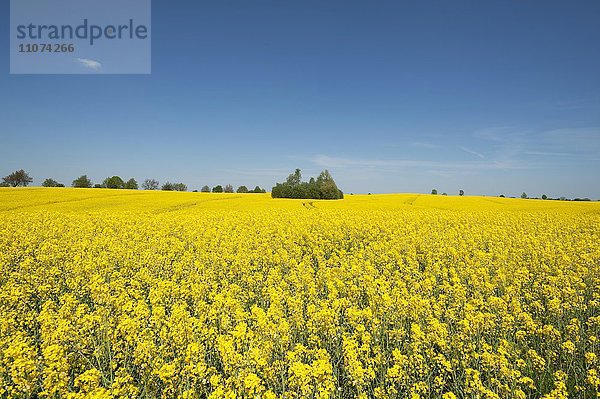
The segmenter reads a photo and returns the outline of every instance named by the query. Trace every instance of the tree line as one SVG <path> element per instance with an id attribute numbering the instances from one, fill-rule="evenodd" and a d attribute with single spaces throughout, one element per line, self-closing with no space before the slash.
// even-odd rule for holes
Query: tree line
<path id="1" fill-rule="evenodd" d="M 344 199 L 344 194 L 337 186 L 334 180 L 328 170 L 324 170 L 315 180 L 312 176 L 308 182 L 302 182 L 301 169 L 296 169 L 295 172 L 289 175 L 285 182 L 278 183 L 272 189 L 271 194 L 272 198 L 285 198 L 308 199 Z"/>
<path id="2" fill-rule="evenodd" d="M 301 169 L 296 169 L 294 173 L 290 174 L 285 182 L 278 183 L 272 188 L 271 197 L 276 198 L 322 199 L 343 199 L 344 195 L 338 188 L 334 180 L 328 170 L 324 170 L 316 179 L 311 177 L 308 182 L 302 182 Z M 101 188 L 138 190 L 139 186 L 137 181 L 133 177 L 126 181 L 119 176 L 106 177 L 102 183 L 94 184 L 87 175 L 82 175 L 72 181 L 71 186 L 75 188 Z M 3 177 L 0 187 L 27 187 L 34 180 L 25 170 L 21 169 Z M 252 190 L 243 185 L 234 190 L 232 185 L 228 184 L 224 186 L 218 185 L 211 188 L 207 185 L 203 186 L 200 191 L 206 193 L 210 192 L 217 193 L 266 193 L 266 190 L 257 186 Z M 188 191 L 187 186 L 183 183 L 172 183 L 168 181 L 161 185 L 156 179 L 145 179 L 140 188 L 146 190 L 181 191 Z M 526 199 L 534 199 L 568 201 L 591 201 L 591 198 L 576 198 L 572 199 L 564 197 L 550 198 L 544 194 L 540 197 L 529 197 L 524 191 L 519 198 Z M 66 187 L 52 178 L 47 178 L 42 183 L 42 187 Z M 465 192 L 459 189 L 458 196 L 464 196 Z M 432 189 L 431 194 L 438 195 L 437 189 Z M 498 196 L 504 198 L 505 194 Z"/>
<path id="3" fill-rule="evenodd" d="M 586 197 L 587 198 L 575 198 L 573 199 L 567 198 L 563 196 L 557 198 L 553 198 L 549 197 L 545 194 L 544 194 L 540 197 L 529 197 L 524 191 L 519 198 L 524 199 L 534 199 L 538 200 L 540 199 L 544 200 L 563 201 L 591 201 L 591 199 Z M 501 195 L 501 197 L 506 197 L 503 195 Z M 510 198 L 514 198 L 516 197 L 512 197 Z"/>
<path id="4" fill-rule="evenodd" d="M 438 190 L 436 189 L 432 189 L 431 194 L 434 195 L 438 195 Z M 464 196 L 464 190 L 460 189 L 458 193 L 459 195 L 460 196 Z M 445 192 L 440 195 L 444 196 L 447 196 L 448 194 Z"/>
<path id="5" fill-rule="evenodd" d="M 76 188 L 97 188 L 137 190 L 140 188 L 136 179 L 132 178 L 126 181 L 119 176 L 108 177 L 101 183 L 94 184 L 90 178 L 86 175 L 82 175 L 72 181 L 71 187 Z M 22 169 L 3 177 L 0 183 L 0 187 L 27 187 L 34 180 Z M 172 183 L 168 181 L 161 185 L 160 182 L 154 179 L 145 179 L 141 185 L 141 189 L 148 190 L 179 191 L 188 191 L 187 186 L 183 183 Z M 226 193 L 233 193 L 234 189 L 232 185 L 228 184 L 224 186 L 218 185 L 212 188 L 206 185 L 202 187 L 201 192 Z M 241 193 L 264 193 L 267 191 L 257 186 L 252 190 L 249 190 L 246 186 L 242 185 L 234 192 Z M 41 185 L 44 187 L 64 187 L 66 186 L 52 178 L 46 178 Z M 193 191 L 198 193 L 198 190 Z"/>
<path id="6" fill-rule="evenodd" d="M 226 193 L 234 193 L 234 187 L 229 184 L 224 187 L 220 185 L 216 186 L 211 189 L 210 187 L 206 185 L 202 187 L 201 192 Z M 251 190 L 246 186 L 243 185 L 238 187 L 235 191 L 237 193 L 266 193 L 266 190 L 257 186 Z"/>

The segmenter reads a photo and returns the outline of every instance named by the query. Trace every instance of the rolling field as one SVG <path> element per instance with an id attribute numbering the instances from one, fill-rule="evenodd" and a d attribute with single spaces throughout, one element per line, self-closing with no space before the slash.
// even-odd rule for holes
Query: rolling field
<path id="1" fill-rule="evenodd" d="M 87 189 L 0 189 L 0 397 L 93 398 L 481 398 L 598 398 L 600 383 L 600 203 L 542 201 L 485 197 L 449 197 L 411 194 L 393 195 L 349 195 L 342 201 L 274 200 L 267 194 L 217 194 Z"/>

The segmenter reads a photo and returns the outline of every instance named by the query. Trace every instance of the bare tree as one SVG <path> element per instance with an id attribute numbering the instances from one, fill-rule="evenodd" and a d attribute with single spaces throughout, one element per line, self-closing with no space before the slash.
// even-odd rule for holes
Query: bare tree
<path id="1" fill-rule="evenodd" d="M 142 184 L 142 188 L 145 190 L 157 190 L 159 187 L 159 183 L 157 180 L 153 179 L 145 179 L 143 183 Z"/>

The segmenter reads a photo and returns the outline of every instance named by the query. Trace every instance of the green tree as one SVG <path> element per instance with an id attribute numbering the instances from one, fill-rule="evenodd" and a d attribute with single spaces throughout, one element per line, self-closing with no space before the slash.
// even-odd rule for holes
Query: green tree
<path id="1" fill-rule="evenodd" d="M 437 189 L 432 189 L 431 194 L 433 195 L 437 195 L 438 193 Z"/>
<path id="2" fill-rule="evenodd" d="M 291 198 L 291 190 L 290 186 L 286 183 L 276 183 L 276 185 L 272 188 L 271 193 L 272 198 Z M 253 190 L 254 193 L 257 190 Z"/>
<path id="3" fill-rule="evenodd" d="M 208 185 L 204 185 L 201 189 L 201 192 L 205 193 L 209 193 L 210 191 L 210 187 Z"/>
<path id="4" fill-rule="evenodd" d="M 25 187 L 29 185 L 33 180 L 23 169 L 21 169 L 10 174 L 4 177 L 3 180 L 8 186 L 15 187 Z"/>
<path id="5" fill-rule="evenodd" d="M 255 193 L 266 193 L 266 190 L 261 188 L 258 186 L 257 186 L 250 192 Z"/>
<path id="6" fill-rule="evenodd" d="M 92 181 L 86 176 L 88 175 L 83 175 L 72 181 L 72 187 L 77 188 L 91 188 L 92 186 Z"/>
<path id="7" fill-rule="evenodd" d="M 187 186 L 183 183 L 176 183 L 174 184 L 173 185 L 173 190 L 176 191 L 183 191 L 181 192 L 187 191 Z"/>
<path id="8" fill-rule="evenodd" d="M 459 196 L 464 196 L 464 190 L 460 189 L 462 190 L 459 190 Z"/>
<path id="9" fill-rule="evenodd" d="M 167 182 L 162 185 L 161 190 L 166 191 L 174 191 L 174 184 L 167 181 Z"/>
<path id="10" fill-rule="evenodd" d="M 343 194 L 341 190 L 339 190 L 334 180 L 328 170 L 324 170 L 316 179 L 316 184 L 318 188 L 320 195 L 320 199 L 343 199 Z"/>
<path id="11" fill-rule="evenodd" d="M 541 198 L 544 200 L 548 200 L 546 199 L 548 198 L 546 194 L 543 194 Z"/>
<path id="12" fill-rule="evenodd" d="M 318 186 L 314 177 L 309 178 L 308 186 L 306 188 L 306 197 L 309 198 L 321 198 L 321 195 L 320 190 Z"/>
<path id="13" fill-rule="evenodd" d="M 125 183 L 124 187 L 125 189 L 134 190 L 138 190 L 138 185 L 137 181 L 133 178 L 131 178 Z"/>
<path id="14" fill-rule="evenodd" d="M 42 184 L 43 187 L 60 187 L 65 185 L 62 185 L 55 180 L 51 178 L 46 178 Z"/>
<path id="15" fill-rule="evenodd" d="M 222 193 L 224 191 L 222 186 L 220 185 L 216 185 L 218 186 L 213 187 L 212 192 L 215 193 Z"/>
<path id="16" fill-rule="evenodd" d="M 523 199 L 527 199 L 528 197 L 526 193 L 524 191 L 521 195 L 522 200 Z"/>
<path id="17" fill-rule="evenodd" d="M 272 189 L 271 196 L 275 198 L 330 199 L 339 199 L 343 198 L 343 192 L 339 190 L 334 180 L 328 170 L 324 170 L 316 179 L 312 178 L 307 182 L 301 182 L 301 169 L 296 169 L 294 173 L 289 175 L 285 182 L 276 184 Z"/>
<path id="18" fill-rule="evenodd" d="M 247 187 L 243 185 L 241 187 L 240 185 L 236 191 L 238 193 L 248 193 L 249 191 Z"/>
<path id="19" fill-rule="evenodd" d="M 153 179 L 145 179 L 143 183 L 142 184 L 142 188 L 145 190 L 158 190 L 159 186 L 159 182 L 157 180 Z"/>
<path id="20" fill-rule="evenodd" d="M 296 186 L 300 184 L 301 182 L 301 170 L 297 168 L 293 174 L 290 174 L 286 180 L 286 183 L 290 185 L 291 186 Z"/>
<path id="21" fill-rule="evenodd" d="M 113 177 L 108 177 L 103 181 L 102 186 L 103 188 L 114 189 L 122 189 L 125 187 L 125 183 L 121 177 L 117 176 L 111 176 Z"/>

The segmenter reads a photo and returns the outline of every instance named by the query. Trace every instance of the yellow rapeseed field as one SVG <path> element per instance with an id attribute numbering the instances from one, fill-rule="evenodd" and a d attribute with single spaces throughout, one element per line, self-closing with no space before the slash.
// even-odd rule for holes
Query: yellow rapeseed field
<path id="1" fill-rule="evenodd" d="M 349 195 L 342 201 L 274 200 L 267 194 L 224 194 L 31 188 L 0 190 L 0 397 L 21 398 L 426 398 L 597 398 L 600 385 L 600 204 L 477 197 L 448 197 L 424 195 Z"/>

